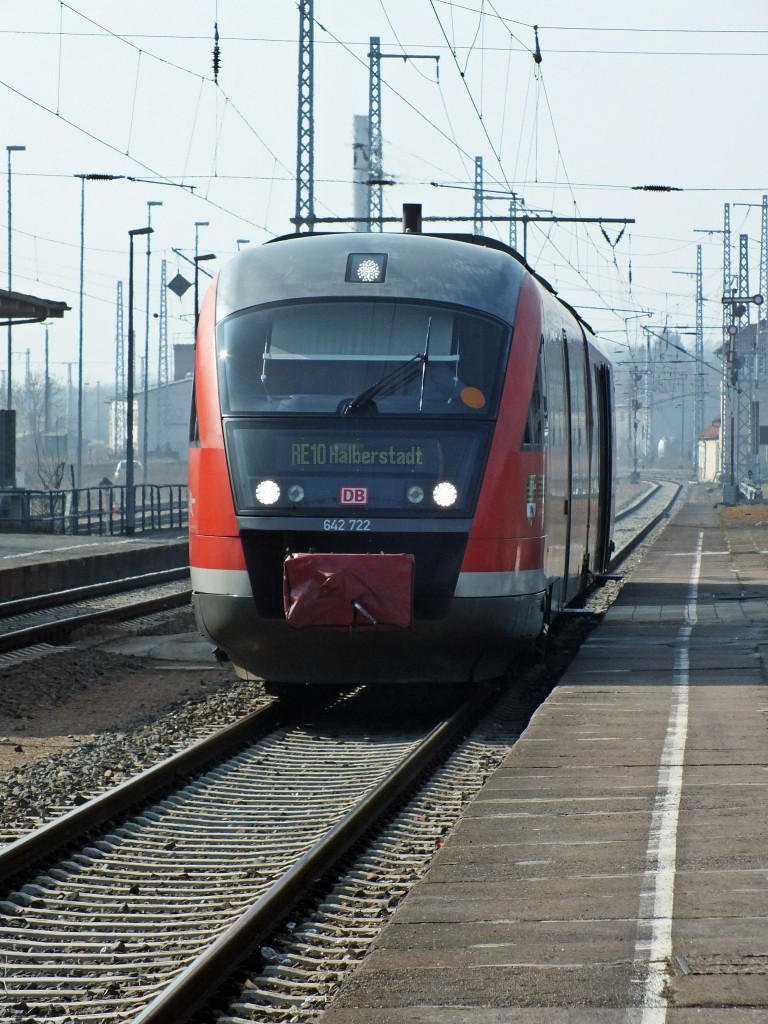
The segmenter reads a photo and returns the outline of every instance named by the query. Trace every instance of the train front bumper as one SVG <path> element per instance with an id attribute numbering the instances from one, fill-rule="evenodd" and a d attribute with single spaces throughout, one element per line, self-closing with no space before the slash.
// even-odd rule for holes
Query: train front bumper
<path id="1" fill-rule="evenodd" d="M 225 651 L 239 673 L 263 678 L 269 682 L 332 685 L 423 682 L 428 681 L 452 683 L 496 678 L 504 671 L 516 649 L 523 641 L 535 639 L 541 629 L 543 591 L 500 597 L 453 598 L 447 616 L 437 620 L 416 620 L 406 629 L 368 627 L 345 629 L 291 628 L 285 620 L 260 617 L 251 597 L 194 592 L 193 604 L 199 629 L 213 644 Z"/>

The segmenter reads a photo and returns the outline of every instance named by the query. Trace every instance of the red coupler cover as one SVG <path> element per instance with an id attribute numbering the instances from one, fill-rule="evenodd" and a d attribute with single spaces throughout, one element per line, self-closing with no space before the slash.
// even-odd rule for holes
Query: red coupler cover
<path id="1" fill-rule="evenodd" d="M 284 607 L 288 624 L 296 628 L 313 626 L 326 627 L 372 627 L 377 626 L 407 628 L 412 624 L 413 556 L 409 554 L 300 553 L 288 557 L 284 563 Z"/>

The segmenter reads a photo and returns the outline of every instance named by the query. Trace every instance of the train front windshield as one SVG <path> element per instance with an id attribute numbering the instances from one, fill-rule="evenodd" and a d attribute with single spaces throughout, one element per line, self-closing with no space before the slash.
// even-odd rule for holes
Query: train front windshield
<path id="1" fill-rule="evenodd" d="M 511 330 L 497 319 L 441 305 L 382 299 L 378 300 L 306 302 L 248 310 L 232 315 L 220 324 L 216 333 L 221 404 L 224 415 L 255 413 L 366 415 L 426 415 L 488 417 L 495 414 Z"/>
<path id="2" fill-rule="evenodd" d="M 323 517 L 322 529 L 369 529 L 372 521 L 360 516 L 399 516 L 466 517 L 472 514 L 497 408 L 512 329 L 497 319 L 446 306 L 385 300 L 303 302 L 259 308 L 232 315 L 219 325 L 217 336 L 219 383 L 227 452 L 238 514 L 249 516 L 285 514 Z"/>

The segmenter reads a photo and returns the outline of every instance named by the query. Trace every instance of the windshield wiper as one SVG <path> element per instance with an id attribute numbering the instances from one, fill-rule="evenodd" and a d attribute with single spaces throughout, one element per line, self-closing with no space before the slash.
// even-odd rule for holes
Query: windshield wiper
<path id="1" fill-rule="evenodd" d="M 377 381 L 354 397 L 340 402 L 337 412 L 341 415 L 348 415 L 373 404 L 373 399 L 378 396 L 387 395 L 399 387 L 407 383 L 421 372 L 427 360 L 427 355 L 419 353 L 383 376 Z"/>

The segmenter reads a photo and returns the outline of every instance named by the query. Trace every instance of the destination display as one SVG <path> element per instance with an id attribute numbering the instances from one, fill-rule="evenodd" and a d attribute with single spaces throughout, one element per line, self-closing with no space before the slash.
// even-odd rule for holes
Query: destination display
<path id="1" fill-rule="evenodd" d="M 373 447 L 359 443 L 348 443 L 315 441 L 309 442 L 305 441 L 291 444 L 291 466 L 359 465 L 368 466 L 424 466 L 424 451 L 421 445 L 412 444 L 405 447 L 391 443 Z"/>
<path id="2" fill-rule="evenodd" d="M 489 429 L 485 423 L 446 429 L 445 425 L 424 430 L 419 423 L 396 429 L 370 421 L 363 426 L 296 425 L 286 429 L 284 424 L 256 423 L 250 420 L 230 420 L 226 425 L 227 451 L 239 512 L 246 514 L 275 514 L 289 510 L 297 514 L 344 515 L 358 508 L 361 513 L 382 515 L 429 510 L 442 515 L 466 515 L 474 504 L 476 487 L 487 450 Z"/>

